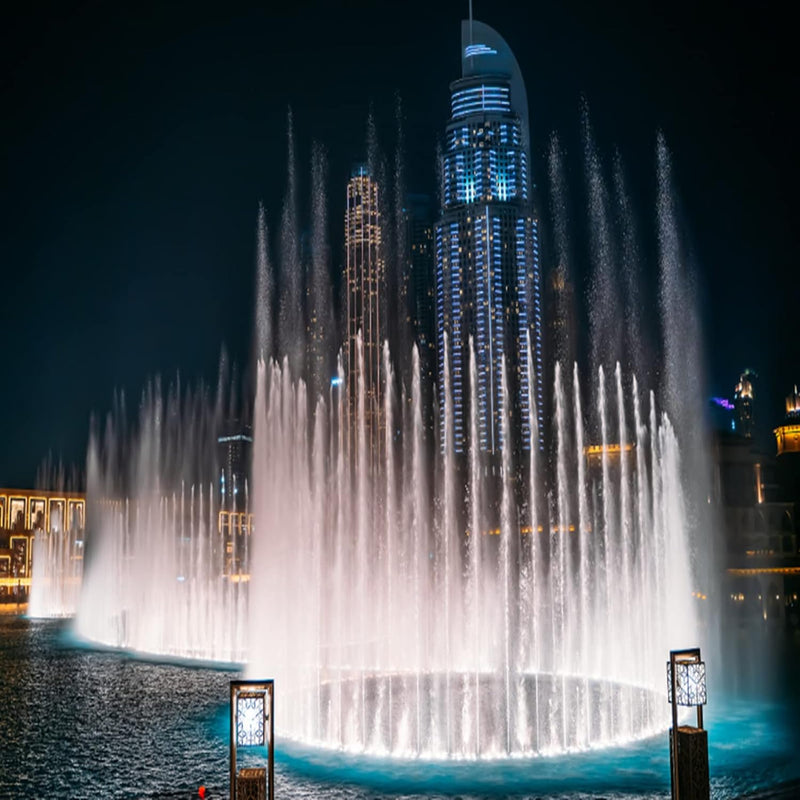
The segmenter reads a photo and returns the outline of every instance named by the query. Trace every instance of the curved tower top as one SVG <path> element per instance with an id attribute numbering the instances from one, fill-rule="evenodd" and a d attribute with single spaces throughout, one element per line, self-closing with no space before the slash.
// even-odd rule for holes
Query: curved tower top
<path id="1" fill-rule="evenodd" d="M 525 138 L 529 140 L 530 134 L 527 95 L 524 80 L 518 63 L 510 47 L 501 35 L 490 26 L 478 21 L 466 19 L 461 22 L 461 48 L 462 78 L 493 74 L 504 75 L 510 77 L 511 95 L 511 105 L 519 116 L 523 124 Z"/>

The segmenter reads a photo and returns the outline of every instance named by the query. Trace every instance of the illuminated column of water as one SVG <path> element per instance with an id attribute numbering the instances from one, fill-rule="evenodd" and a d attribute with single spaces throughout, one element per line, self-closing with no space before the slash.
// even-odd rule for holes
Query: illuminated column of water
<path id="1" fill-rule="evenodd" d="M 358 690 L 354 689 L 353 703 L 351 709 L 353 717 L 348 727 L 349 743 L 354 744 L 366 741 L 365 667 L 368 659 L 367 614 L 372 602 L 368 592 L 368 575 L 370 568 L 367 551 L 369 531 L 368 508 L 369 499 L 368 494 L 369 462 L 368 441 L 366 399 L 366 389 L 364 377 L 364 348 L 362 335 L 360 331 L 356 343 L 358 369 L 355 456 L 355 563 L 356 567 L 354 604 L 350 607 L 355 609 L 353 631 L 351 638 L 351 661 L 353 665 L 353 675 L 358 681 Z"/>
<path id="2" fill-rule="evenodd" d="M 421 679 L 423 672 L 427 670 L 423 652 L 424 641 L 423 618 L 424 599 L 423 595 L 427 540 L 425 523 L 426 495 L 424 489 L 425 476 L 423 462 L 423 429 L 421 413 L 421 397 L 419 353 L 415 344 L 412 354 L 412 414 L 411 418 L 412 450 L 411 489 L 413 500 L 412 524 L 413 546 L 413 561 L 412 570 L 413 578 L 415 631 L 414 635 L 415 667 L 415 721 L 415 745 L 417 754 L 421 753 L 422 745 L 421 736 L 422 692 Z"/>
<path id="3" fill-rule="evenodd" d="M 160 610 L 168 602 L 176 604 L 179 588 L 176 574 L 169 578 L 174 569 L 169 568 L 175 563 L 170 559 L 175 547 L 169 526 L 171 522 L 171 509 L 168 497 L 156 494 L 155 490 L 148 489 L 139 500 L 134 502 L 134 515 L 131 558 L 131 571 L 127 578 L 130 582 L 126 607 L 129 627 L 131 648 L 154 654 L 183 655 L 186 637 L 185 632 L 174 629 L 174 620 Z M 141 513 L 138 507 L 145 507 Z M 156 621 L 155 616 L 162 617 Z"/>
<path id="4" fill-rule="evenodd" d="M 670 644 L 667 649 L 674 649 L 674 643 L 687 640 L 696 641 L 699 634 L 692 606 L 692 569 L 689 559 L 690 547 L 686 537 L 687 525 L 684 492 L 681 482 L 682 469 L 677 438 L 669 420 L 664 413 L 660 432 L 662 440 L 662 471 L 664 486 L 665 520 L 667 524 L 664 567 L 665 599 L 669 612 L 665 617 L 667 624 L 666 639 Z"/>
<path id="5" fill-rule="evenodd" d="M 653 551 L 652 570 L 648 577 L 651 581 L 654 589 L 655 607 L 656 614 L 653 618 L 653 624 L 659 627 L 658 639 L 660 642 L 663 628 L 663 619 L 668 610 L 664 601 L 665 591 L 662 567 L 665 557 L 664 539 L 666 527 L 664 517 L 665 509 L 662 478 L 660 466 L 661 452 L 661 439 L 658 427 L 654 394 L 650 392 L 650 401 L 651 462 L 652 490 L 652 547 Z"/>
<path id="6" fill-rule="evenodd" d="M 537 529 L 538 471 L 537 455 L 539 450 L 539 435 L 535 393 L 531 393 L 529 400 L 528 419 L 530 434 L 530 445 L 528 469 L 528 533 L 520 537 L 519 600 L 518 646 L 516 670 L 523 680 L 532 667 L 536 642 L 534 638 L 536 606 L 534 568 L 534 542 L 538 537 Z M 534 715 L 535 725 L 532 731 L 528 707 L 528 691 L 519 691 L 518 696 L 516 718 L 516 737 L 520 748 L 524 751 L 539 747 L 538 715 Z M 534 377 L 533 360 L 529 329 L 526 333 L 526 367 L 529 387 L 533 385 Z M 524 522 L 519 519 L 521 529 Z"/>
<path id="7" fill-rule="evenodd" d="M 541 558 L 539 527 L 546 528 L 546 522 L 540 518 L 539 477 L 539 464 L 538 457 L 541 445 L 535 392 L 530 393 L 529 418 L 531 433 L 531 441 L 529 471 L 529 507 L 530 511 L 529 558 L 528 584 L 529 588 L 530 628 L 530 642 L 527 668 L 537 673 L 541 670 L 539 651 L 541 635 L 540 624 L 541 604 L 538 597 L 538 582 Z M 535 731 L 534 746 L 537 750 L 541 748 L 541 736 L 539 714 L 539 681 L 538 673 L 535 677 Z M 527 366 L 529 381 L 529 387 L 533 385 L 534 367 L 530 336 L 530 331 L 526 331 L 528 361 Z"/>
<path id="8" fill-rule="evenodd" d="M 217 528 L 218 511 L 213 483 L 207 486 L 207 496 L 206 523 L 202 526 L 200 534 L 205 541 L 207 558 L 203 566 L 202 583 L 207 615 L 206 619 L 212 620 L 212 629 L 214 638 L 212 646 L 213 660 L 224 661 L 230 660 L 232 655 L 232 643 L 230 635 L 233 629 L 227 622 L 226 615 L 228 608 L 224 603 L 223 591 L 227 581 L 219 581 L 224 565 L 224 548 L 219 547 L 215 553 L 215 540 L 213 535 Z M 202 640 L 191 643 L 195 658 L 205 658 Z M 171 576 L 171 585 L 175 585 L 176 577 L 173 572 Z M 174 530 L 170 534 L 174 536 Z"/>
<path id="9" fill-rule="evenodd" d="M 388 677 L 387 696 L 388 736 L 384 744 L 388 751 L 392 752 L 394 715 L 393 702 L 393 674 L 392 631 L 396 630 L 394 595 L 395 574 L 397 566 L 396 501 L 394 448 L 393 439 L 394 425 L 392 400 L 394 383 L 388 340 L 383 344 L 383 368 L 385 384 L 384 403 L 385 437 L 384 441 L 385 461 L 384 469 L 385 481 L 384 500 L 385 504 L 383 560 L 384 568 L 384 612 L 381 633 L 383 637 L 383 648 L 381 668 Z"/>
<path id="10" fill-rule="evenodd" d="M 193 636 L 196 631 L 197 620 L 196 609 L 196 599 L 193 595 L 196 591 L 194 570 L 195 562 L 190 558 L 191 550 L 187 553 L 183 551 L 179 565 L 180 575 L 183 579 L 178 586 L 178 590 L 184 597 L 189 596 L 189 602 L 180 603 L 181 612 L 179 622 L 182 630 L 187 632 L 188 637 Z M 196 545 L 195 528 L 190 525 L 187 531 L 185 527 L 185 522 L 181 520 L 179 529 L 181 550 L 185 550 L 184 536 L 191 545 Z"/>
<path id="11" fill-rule="evenodd" d="M 174 495 L 176 540 L 177 552 L 175 561 L 177 574 L 177 590 L 184 601 L 190 588 L 188 581 L 188 568 L 185 543 L 187 535 L 185 513 L 185 483 L 181 480 L 180 493 Z M 180 601 L 175 610 L 176 624 L 183 630 L 187 630 L 189 626 L 188 616 L 189 612 L 188 603 Z"/>
<path id="12" fill-rule="evenodd" d="M 295 552 L 302 548 L 302 510 L 299 506 L 296 494 L 299 477 L 299 454 L 295 451 L 292 433 L 296 424 L 294 388 L 288 358 L 284 356 L 279 383 L 280 391 L 279 402 L 276 460 L 282 463 L 282 475 L 274 474 L 275 486 L 273 498 L 277 512 L 273 522 L 276 526 L 272 533 L 276 546 L 277 566 L 280 571 L 275 575 L 279 592 L 276 602 L 285 603 L 285 598 L 294 596 L 293 584 Z M 302 664 L 298 663 L 298 643 L 301 633 L 294 625 L 294 603 L 282 613 L 282 628 L 280 641 L 282 652 L 281 678 L 286 686 L 296 688 L 297 674 L 302 672 Z M 299 735 L 297 707 L 301 704 L 299 698 L 285 708 L 284 713 L 287 717 L 287 726 L 294 736 Z"/>
<path id="13" fill-rule="evenodd" d="M 616 597 L 622 601 L 621 613 L 617 616 L 617 626 L 626 619 L 626 615 L 634 614 L 634 608 L 631 581 L 632 577 L 631 558 L 633 554 L 633 525 L 630 495 L 630 463 L 627 453 L 627 427 L 621 369 L 620 363 L 616 362 L 615 373 L 620 453 L 619 536 L 622 581 Z M 627 682 L 634 681 L 635 675 L 631 670 L 632 660 L 629 653 L 620 654 L 614 674 L 615 679 Z M 630 736 L 632 726 L 630 696 L 623 701 L 620 710 L 621 724 L 625 735 Z M 627 617 L 628 625 L 617 633 L 622 641 L 630 640 L 630 616 Z"/>
<path id="14" fill-rule="evenodd" d="M 132 627 L 132 621 L 129 617 L 128 610 L 131 606 L 132 598 L 131 586 L 136 577 L 133 572 L 134 556 L 134 535 L 133 524 L 135 520 L 134 505 L 128 497 L 124 502 L 123 515 L 119 518 L 121 548 L 119 566 L 119 588 L 117 618 L 117 623 L 119 627 L 118 646 L 126 648 L 130 646 L 130 638 Z"/>
<path id="15" fill-rule="evenodd" d="M 200 634 L 198 628 L 201 623 L 202 611 L 199 607 L 203 601 L 203 596 L 200 584 L 200 570 L 203 558 L 202 543 L 198 530 L 202 523 L 201 511 L 203 502 L 198 500 L 200 489 L 195 494 L 195 487 L 192 485 L 191 499 L 192 505 L 190 513 L 191 517 L 188 534 L 189 542 L 189 560 L 184 578 L 184 587 L 189 596 L 186 613 L 187 621 L 184 630 L 189 632 L 187 638 L 191 639 Z M 140 501 L 141 505 L 148 504 L 148 500 L 144 498 Z"/>
<path id="16" fill-rule="evenodd" d="M 553 590 L 554 670 L 560 677 L 557 682 L 560 690 L 559 704 L 560 746 L 566 747 L 568 732 L 565 674 L 569 671 L 569 640 L 567 614 L 565 606 L 568 575 L 569 526 L 567 461 L 568 455 L 568 435 L 564 391 L 561 372 L 561 364 L 557 361 L 555 369 L 555 387 L 557 446 L 556 515 L 556 523 L 552 537 L 550 570 L 553 574 Z"/>
<path id="17" fill-rule="evenodd" d="M 192 606 L 193 620 L 191 628 L 195 634 L 199 633 L 199 626 L 204 623 L 213 625 L 213 621 L 206 616 L 207 608 L 207 600 L 204 590 L 204 567 L 208 559 L 207 540 L 201 533 L 208 513 L 204 487 L 202 482 L 199 486 L 197 499 L 198 507 L 197 515 L 198 523 L 197 527 L 193 529 L 193 535 L 197 543 L 197 557 L 193 566 L 192 581 L 195 593 L 195 601 Z M 148 502 L 148 516 L 147 525 L 148 539 L 151 527 L 152 502 Z"/>
<path id="18" fill-rule="evenodd" d="M 649 483 L 646 450 L 648 443 L 648 432 L 642 417 L 638 383 L 635 377 L 633 383 L 634 407 L 634 420 L 636 439 L 636 492 L 638 513 L 636 551 L 638 555 L 636 566 L 636 581 L 634 591 L 636 599 L 636 629 L 642 633 L 645 646 L 636 650 L 636 676 L 647 675 L 648 660 L 655 652 L 654 640 L 655 630 L 650 621 L 654 618 L 654 598 L 653 585 L 650 580 L 653 569 L 651 495 Z M 654 724 L 651 717 L 647 724 Z"/>
<path id="19" fill-rule="evenodd" d="M 451 671 L 452 667 L 451 640 L 454 625 L 452 603 L 451 576 L 455 569 L 452 547 L 456 535 L 455 524 L 455 476 L 453 430 L 453 404 L 448 339 L 446 331 L 444 337 L 444 396 L 443 400 L 444 430 L 443 518 L 440 530 L 440 552 L 442 556 L 442 572 L 441 581 L 444 594 L 444 618 L 440 627 L 444 650 L 445 744 L 448 755 L 452 752 L 452 722 Z"/>
<path id="20" fill-rule="evenodd" d="M 51 530 L 37 529 L 33 541 L 32 566 L 32 576 L 28 616 L 35 618 L 73 616 L 77 610 L 79 588 L 82 575 L 81 560 L 76 558 L 78 529 L 62 525 L 55 511 L 51 513 Z"/>
<path id="21" fill-rule="evenodd" d="M 139 648 L 145 652 L 153 653 L 153 639 L 158 637 L 159 618 L 155 618 L 152 626 L 144 626 L 141 620 L 149 618 L 151 614 L 152 594 L 144 594 L 141 601 L 137 602 L 137 594 L 142 590 L 134 588 L 144 586 L 152 566 L 153 557 L 158 564 L 158 555 L 151 546 L 149 533 L 152 529 L 152 502 L 148 490 L 139 502 L 133 501 L 133 527 L 130 538 L 131 546 L 131 557 L 129 573 L 127 580 L 127 595 L 124 611 L 126 615 L 128 638 L 127 647 L 132 648 Z M 156 581 L 153 587 L 153 592 L 160 592 L 159 574 L 155 571 Z"/>
<path id="22" fill-rule="evenodd" d="M 166 527 L 169 533 L 164 544 L 168 561 L 172 568 L 171 582 L 166 588 L 179 596 L 180 588 L 178 577 L 175 573 L 175 568 L 178 563 L 178 551 L 179 545 L 176 522 L 176 506 L 174 493 L 161 499 L 163 516 L 166 522 Z M 177 629 L 175 615 L 166 615 L 166 634 L 170 641 L 177 642 L 179 652 L 186 648 L 186 638 L 185 630 Z"/>
<path id="23" fill-rule="evenodd" d="M 582 688 L 584 700 L 579 709 L 583 719 L 576 723 L 576 732 L 584 738 L 578 743 L 584 745 L 591 741 L 591 709 L 589 695 L 589 678 L 592 668 L 591 650 L 595 645 L 593 641 L 594 627 L 591 621 L 590 612 L 595 584 L 593 568 L 594 546 L 596 532 L 592 529 L 587 494 L 586 459 L 584 448 L 584 429 L 578 365 L 573 363 L 573 392 L 575 435 L 575 456 L 577 468 L 578 517 L 576 534 L 579 548 L 578 586 L 580 629 L 579 673 L 583 676 Z"/>
<path id="24" fill-rule="evenodd" d="M 512 595 L 512 573 L 516 566 L 515 562 L 516 544 L 520 534 L 513 518 L 513 472 L 511 438 L 509 423 L 510 416 L 508 382 L 504 361 L 501 372 L 502 392 L 501 425 L 503 445 L 502 458 L 502 484 L 500 534 L 500 560 L 503 600 L 503 662 L 504 694 L 501 700 L 505 714 L 504 746 L 507 754 L 512 753 L 512 710 L 515 706 L 512 682 L 512 630 L 515 599 Z"/>
<path id="25" fill-rule="evenodd" d="M 594 615 L 595 623 L 599 625 L 601 632 L 598 638 L 600 643 L 609 641 L 611 616 L 613 612 L 611 589 L 613 571 L 611 550 L 613 536 L 612 491 L 608 453 L 609 439 L 606 400 L 606 391 L 604 370 L 601 365 L 598 370 L 599 386 L 599 408 L 601 428 L 602 500 L 602 534 L 600 538 L 600 549 L 603 561 L 601 576 L 603 611 L 602 616 Z M 609 653 L 609 648 L 601 645 L 597 650 L 600 662 L 597 673 L 601 676 L 608 676 L 612 667 L 613 654 Z M 609 717 L 609 710 L 605 702 L 601 707 L 600 719 L 601 737 L 605 739 L 610 735 L 612 721 Z"/>
<path id="26" fill-rule="evenodd" d="M 294 450 L 297 469 L 293 500 L 297 504 L 294 517 L 299 528 L 296 532 L 298 546 L 291 549 L 292 562 L 290 571 L 295 581 L 303 574 L 313 573 L 317 548 L 314 489 L 315 443 L 314 431 L 316 427 L 313 416 L 309 419 L 309 400 L 305 381 L 297 381 L 293 390 L 293 425 L 291 429 L 291 446 Z M 292 615 L 292 629 L 297 632 L 296 645 L 297 682 L 303 688 L 302 701 L 295 704 L 299 717 L 296 729 L 307 741 L 310 737 L 316 712 L 316 692 L 312 689 L 316 675 L 316 605 L 315 601 L 316 589 L 309 591 L 306 609 L 299 604 L 293 604 Z"/>
<path id="27" fill-rule="evenodd" d="M 338 447 L 336 473 L 335 495 L 338 501 L 336 525 L 333 532 L 334 544 L 334 576 L 332 596 L 327 598 L 334 608 L 333 620 L 328 633 L 329 640 L 332 644 L 329 651 L 334 657 L 333 666 L 337 674 L 334 697 L 335 709 L 331 716 L 335 723 L 332 740 L 340 747 L 344 741 L 344 681 L 346 665 L 345 654 L 347 627 L 345 623 L 348 608 L 347 604 L 345 574 L 347 553 L 345 549 L 347 545 L 349 488 L 346 444 L 349 433 L 347 429 L 349 418 L 347 407 L 348 400 L 344 392 L 340 392 L 337 405 L 338 421 Z M 342 387 L 344 378 L 342 365 L 339 361 L 338 371 L 339 385 Z"/>
<path id="28" fill-rule="evenodd" d="M 210 568 L 211 555 L 208 538 L 205 534 L 207 521 L 211 513 L 211 499 L 207 493 L 205 485 L 200 483 L 198 494 L 198 527 L 192 532 L 198 543 L 197 555 L 192 578 L 195 587 L 196 599 L 192 609 L 193 621 L 191 627 L 193 640 L 199 642 L 204 634 L 202 630 L 205 625 L 205 635 L 209 637 L 212 654 L 216 640 L 212 638 L 216 636 L 214 617 L 209 614 L 209 600 L 207 590 L 207 572 Z M 165 528 L 162 517 L 156 530 L 152 526 L 152 513 L 161 514 L 156 510 L 158 501 L 155 497 L 148 501 L 148 515 L 146 539 L 152 542 L 158 538 L 163 542 L 164 534 L 169 535 Z M 166 583 L 166 559 L 162 559 L 161 578 L 162 594 Z M 151 549 L 151 553 L 159 553 L 159 547 Z M 195 657 L 194 653 L 189 657 Z"/>
<path id="29" fill-rule="evenodd" d="M 469 618 L 472 622 L 468 635 L 473 644 L 474 695 L 468 695 L 467 705 L 474 709 L 474 714 L 468 714 L 465 721 L 471 724 L 475 755 L 480 755 L 481 739 L 481 693 L 480 678 L 482 646 L 482 614 L 483 608 L 481 586 L 482 575 L 481 562 L 483 516 L 482 501 L 482 489 L 478 426 L 477 368 L 473 340 L 470 335 L 469 342 L 470 437 L 469 444 L 470 467 L 469 472 L 470 519 L 469 566 L 466 588 L 470 611 Z M 469 737 L 464 736 L 465 751 L 469 746 Z M 462 729 L 467 730 L 466 723 Z"/>
<path id="30" fill-rule="evenodd" d="M 274 362 L 265 368 L 264 378 L 268 401 L 264 410 L 266 435 L 257 449 L 263 469 L 263 486 L 266 491 L 256 509 L 260 534 L 258 540 L 265 570 L 259 592 L 262 598 L 259 614 L 269 614 L 270 623 L 254 620 L 257 627 L 253 639 L 263 642 L 262 650 L 264 659 L 273 666 L 271 672 L 286 688 L 287 695 L 278 701 L 281 710 L 276 709 L 276 716 L 280 713 L 286 721 L 284 730 L 296 736 L 294 711 L 290 693 L 294 687 L 295 665 L 291 663 L 292 631 L 291 609 L 286 608 L 287 598 L 293 596 L 296 577 L 290 573 L 292 562 L 291 548 L 296 546 L 295 514 L 297 510 L 291 496 L 295 473 L 294 456 L 288 437 L 292 421 L 291 384 L 286 361 L 282 367 Z"/>
<path id="31" fill-rule="evenodd" d="M 216 615 L 223 634 L 227 631 L 227 655 L 223 656 L 223 660 L 233 660 L 237 651 L 239 618 L 233 613 L 235 606 L 235 594 L 240 576 L 240 567 L 242 555 L 240 551 L 242 546 L 241 519 L 240 517 L 235 532 L 231 537 L 232 550 L 230 567 L 228 571 L 228 578 L 223 583 L 225 597 L 222 608 L 217 610 Z M 215 541 L 219 549 L 220 567 L 224 570 L 225 560 L 225 542 L 220 540 L 214 535 L 218 527 L 218 521 L 212 518 L 208 533 L 213 549 Z M 216 493 L 213 483 L 210 488 L 213 497 Z M 243 494 L 245 487 L 240 487 Z"/>

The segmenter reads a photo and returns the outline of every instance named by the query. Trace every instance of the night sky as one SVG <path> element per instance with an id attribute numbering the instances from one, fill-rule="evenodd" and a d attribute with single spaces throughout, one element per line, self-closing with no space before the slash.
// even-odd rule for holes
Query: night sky
<path id="1" fill-rule="evenodd" d="M 434 151 L 448 117 L 448 83 L 459 76 L 459 23 L 468 2 L 167 3 L 22 3 L 1 25 L 2 159 L 0 163 L 3 370 L 0 382 L 0 486 L 30 486 L 47 452 L 82 466 L 91 414 L 108 410 L 116 386 L 135 399 L 152 374 L 214 380 L 222 344 L 242 364 L 252 353 L 255 221 L 259 199 L 264 201 L 272 228 L 278 225 L 286 182 L 286 114 L 294 109 L 302 197 L 307 197 L 311 141 L 326 145 L 330 160 L 329 214 L 335 267 L 339 264 L 346 178 L 353 163 L 364 158 L 366 119 L 371 103 L 387 149 L 393 145 L 395 94 L 404 101 L 408 189 L 434 191 Z M 504 35 L 519 60 L 529 93 L 534 170 L 542 173 L 551 131 L 557 131 L 572 153 L 579 138 L 581 102 L 585 98 L 600 149 L 609 154 L 618 146 L 631 173 L 652 177 L 656 131 L 662 130 L 673 155 L 675 175 L 698 270 L 705 321 L 709 393 L 730 396 L 740 370 L 752 366 L 761 376 L 757 409 L 765 431 L 782 418 L 782 398 L 800 378 L 797 263 L 798 171 L 794 117 L 798 93 L 793 29 L 779 4 L 621 1 L 601 5 L 589 0 L 474 0 L 474 14 Z"/>

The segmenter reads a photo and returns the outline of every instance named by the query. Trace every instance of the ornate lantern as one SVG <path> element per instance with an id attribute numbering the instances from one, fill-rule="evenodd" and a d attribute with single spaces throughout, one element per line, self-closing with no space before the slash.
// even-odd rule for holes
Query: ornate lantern
<path id="1" fill-rule="evenodd" d="M 256 681 L 230 681 L 231 714 L 230 753 L 231 785 L 230 800 L 274 800 L 274 682 L 270 680 Z M 236 771 L 237 747 L 262 747 L 268 745 L 268 767 L 243 768 Z"/>
<path id="2" fill-rule="evenodd" d="M 703 705 L 707 703 L 706 675 L 705 664 L 701 659 L 700 648 L 671 651 L 667 667 L 668 699 L 672 707 L 672 727 L 670 731 L 670 757 L 672 796 L 673 800 L 708 800 L 710 793 L 707 732 L 703 728 Z M 678 706 L 696 707 L 697 727 L 686 725 L 678 726 Z"/>

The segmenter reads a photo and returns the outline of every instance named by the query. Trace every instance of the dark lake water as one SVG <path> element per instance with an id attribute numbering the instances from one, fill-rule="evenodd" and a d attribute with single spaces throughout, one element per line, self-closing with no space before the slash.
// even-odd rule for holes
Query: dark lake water
<path id="1" fill-rule="evenodd" d="M 192 798 L 203 784 L 212 798 L 228 797 L 228 683 L 236 672 L 152 662 L 87 648 L 74 641 L 64 622 L 45 622 L 0 616 L 0 798 Z M 522 798 L 667 797 L 669 792 L 668 753 L 664 735 L 628 747 L 513 763 L 480 763 L 445 765 L 362 760 L 338 754 L 309 751 L 277 740 L 276 799 L 327 798 L 334 800 L 375 800 L 458 797 L 462 800 L 510 796 Z M 733 661 L 715 685 L 710 678 L 706 723 L 708 727 L 713 798 L 735 798 L 772 787 L 800 786 L 800 642 L 790 636 L 774 635 L 737 640 Z"/>

